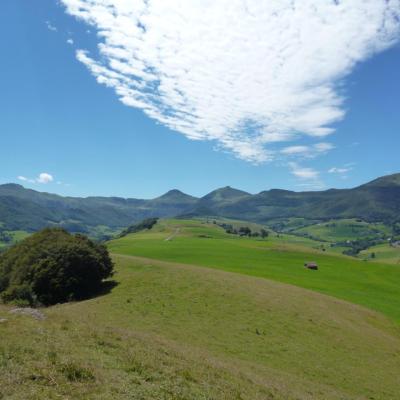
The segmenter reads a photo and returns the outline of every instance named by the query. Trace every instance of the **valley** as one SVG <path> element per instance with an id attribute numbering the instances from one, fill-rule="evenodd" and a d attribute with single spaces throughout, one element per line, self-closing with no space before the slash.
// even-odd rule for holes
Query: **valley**
<path id="1" fill-rule="evenodd" d="M 400 366 L 400 254 L 398 222 L 363 219 L 359 217 L 333 218 L 282 216 L 264 220 L 235 218 L 225 213 L 219 215 L 215 205 L 240 202 L 249 195 L 230 190 L 222 190 L 198 201 L 213 207 L 213 212 L 193 212 L 159 217 L 154 209 L 126 217 L 126 223 L 102 220 L 86 229 L 82 219 L 71 225 L 56 223 L 49 225 L 67 228 L 74 233 L 89 233 L 91 237 L 105 244 L 115 264 L 115 275 L 108 281 L 110 289 L 90 299 L 53 305 L 38 310 L 45 317 L 36 320 L 35 314 L 9 313 L 19 304 L 0 304 L 0 399 L 28 400 L 67 398 L 82 400 L 113 399 L 249 399 L 303 400 L 320 399 L 396 399 Z M 21 219 L 19 212 L 2 219 L 0 252 L 31 235 L 38 220 Z M 126 205 L 117 210 L 110 206 L 108 215 L 117 215 Z M 304 267 L 309 261 L 317 265 L 316 271 Z M 172 192 L 174 198 L 182 199 L 182 193 Z M 169 204 L 170 213 L 176 213 L 177 207 Z M 147 218 L 138 222 L 139 214 Z"/>

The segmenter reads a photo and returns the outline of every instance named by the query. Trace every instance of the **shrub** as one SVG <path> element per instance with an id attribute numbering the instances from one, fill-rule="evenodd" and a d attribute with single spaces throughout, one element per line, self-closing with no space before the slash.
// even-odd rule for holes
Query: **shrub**
<path id="1" fill-rule="evenodd" d="M 41 304 L 46 305 L 85 298 L 97 292 L 101 287 L 102 281 L 113 275 L 113 264 L 106 249 L 103 245 L 94 243 L 86 237 L 80 234 L 72 235 L 60 228 L 47 228 L 27 238 L 0 255 L 0 296 L 4 302 L 23 302 L 33 305 Z"/>

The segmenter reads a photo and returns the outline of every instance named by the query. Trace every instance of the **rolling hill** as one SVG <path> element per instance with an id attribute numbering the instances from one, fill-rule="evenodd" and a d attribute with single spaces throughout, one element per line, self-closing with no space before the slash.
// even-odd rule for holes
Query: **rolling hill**
<path id="1" fill-rule="evenodd" d="M 400 219 L 400 174 L 383 177 L 361 186 L 351 189 L 332 189 L 324 191 L 306 192 L 297 192 L 275 189 L 262 192 L 254 195 L 228 187 L 218 189 L 201 198 L 192 197 L 177 190 L 172 190 L 155 199 L 127 199 L 115 197 L 90 197 L 84 198 L 64 197 L 48 193 L 39 192 L 14 184 L 0 185 L 0 230 L 31 232 L 50 225 L 62 226 L 71 231 L 84 232 L 94 236 L 108 229 L 117 230 L 148 217 L 197 216 L 217 216 L 265 223 L 276 218 L 299 217 L 310 219 L 360 218 L 366 221 L 382 221 L 389 224 Z"/>
<path id="2" fill-rule="evenodd" d="M 367 262 L 351 257 L 338 254 L 329 249 L 323 251 L 317 242 L 304 238 L 288 235 L 269 235 L 268 239 L 242 237 L 226 233 L 222 228 L 215 224 L 202 220 L 165 219 L 159 221 L 150 230 L 146 229 L 109 242 L 108 246 L 111 252 L 141 258 L 195 265 L 269 279 L 309 289 L 368 307 L 385 314 L 400 323 L 400 265 L 393 265 L 377 262 Z M 303 267 L 304 262 L 313 260 L 321 266 L 317 273 L 312 273 Z"/>
<path id="3" fill-rule="evenodd" d="M 38 192 L 16 184 L 0 185 L 0 227 L 4 230 L 22 230 L 30 232 L 40 229 L 46 226 L 57 225 L 76 232 L 93 233 L 96 227 L 103 226 L 113 229 L 123 228 L 134 222 L 153 216 L 173 216 L 193 207 L 197 199 L 176 190 L 170 191 L 162 196 L 151 200 L 129 199 L 114 197 L 90 197 L 84 198 L 64 197 L 54 194 Z"/>
<path id="4" fill-rule="evenodd" d="M 400 361 L 399 267 L 368 263 L 324 253 L 307 246 L 305 239 L 270 236 L 265 240 L 228 235 L 216 224 L 195 220 L 161 220 L 149 230 L 128 235 L 108 243 L 116 264 L 116 285 L 111 292 L 90 300 L 53 306 L 42 311 L 46 318 L 37 320 L 28 315 L 9 314 L 10 306 L 0 306 L 0 398 L 19 400 L 67 398 L 81 400 L 176 399 L 211 400 L 359 400 L 364 399 L 387 400 L 397 398 Z M 307 271 L 302 264 L 307 259 L 316 259 L 320 265 L 320 271 Z"/>

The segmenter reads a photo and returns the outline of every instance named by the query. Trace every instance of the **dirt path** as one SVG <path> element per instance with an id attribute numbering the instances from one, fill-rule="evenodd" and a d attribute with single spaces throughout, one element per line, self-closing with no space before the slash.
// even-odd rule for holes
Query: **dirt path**
<path id="1" fill-rule="evenodd" d="M 176 228 L 174 232 L 169 236 L 165 239 L 165 241 L 169 241 L 176 237 L 179 233 L 180 232 L 180 228 Z"/>

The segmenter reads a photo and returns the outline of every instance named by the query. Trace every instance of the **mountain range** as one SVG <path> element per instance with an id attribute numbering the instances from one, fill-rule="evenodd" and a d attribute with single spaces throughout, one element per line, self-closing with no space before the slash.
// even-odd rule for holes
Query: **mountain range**
<path id="1" fill-rule="evenodd" d="M 352 189 L 331 189 L 323 191 L 298 192 L 276 189 L 261 192 L 257 194 L 252 194 L 229 187 L 220 188 L 199 199 L 174 189 L 155 199 L 138 199 L 114 197 L 65 197 L 54 194 L 35 191 L 13 183 L 0 185 L 0 230 L 22 230 L 31 232 L 50 225 L 61 226 L 71 231 L 91 233 L 97 227 L 106 227 L 112 229 L 119 229 L 148 217 L 197 216 L 207 216 L 224 217 L 264 223 L 276 218 L 301 217 L 311 219 L 322 219 L 355 217 L 368 221 L 381 221 L 389 224 L 400 220 L 400 173 L 382 177 Z"/>

